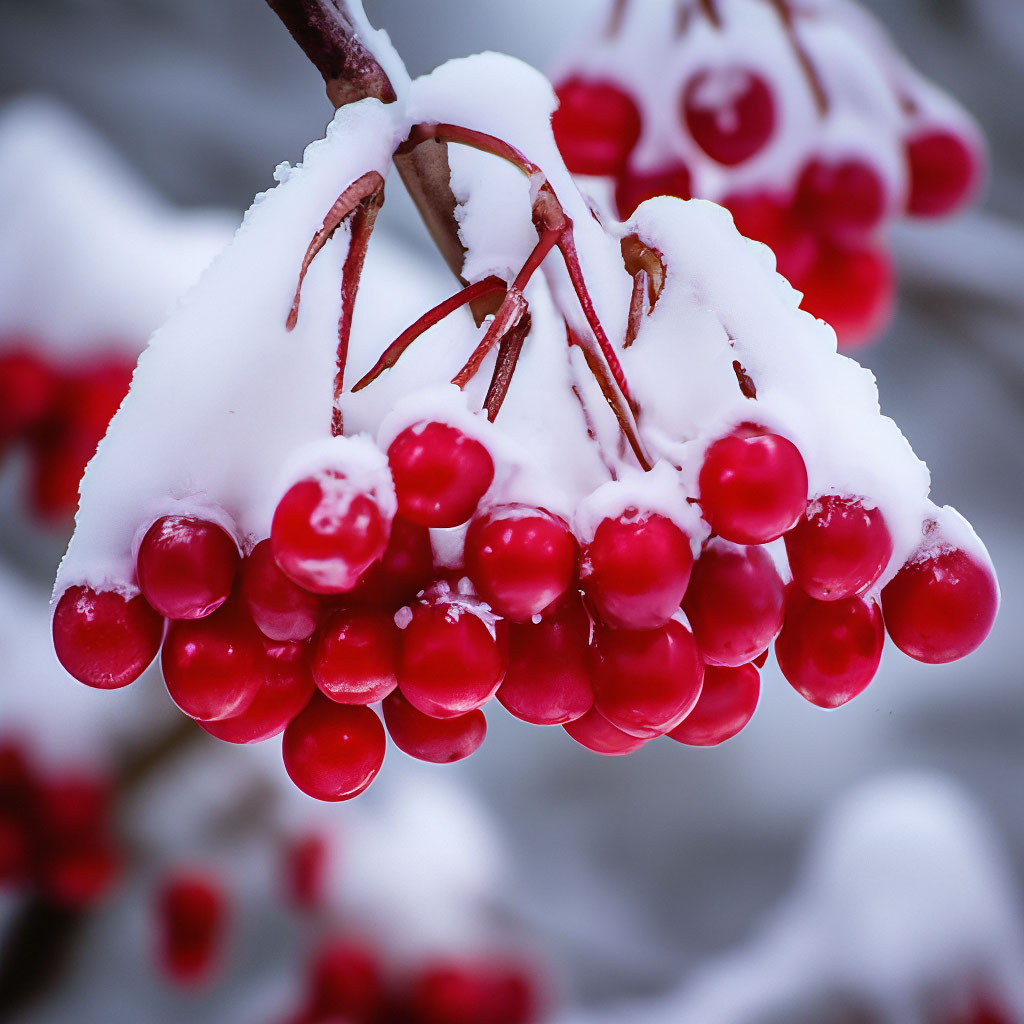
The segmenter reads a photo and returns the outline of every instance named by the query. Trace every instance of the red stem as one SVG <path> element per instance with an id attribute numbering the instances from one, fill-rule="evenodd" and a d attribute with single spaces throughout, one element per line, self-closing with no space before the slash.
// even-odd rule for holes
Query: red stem
<path id="1" fill-rule="evenodd" d="M 444 123 L 421 123 L 413 126 L 408 136 L 396 151 L 397 155 L 407 153 L 422 143 L 431 139 L 441 142 L 453 142 L 471 147 L 506 160 L 522 171 L 528 177 L 542 173 L 540 168 L 522 154 L 519 150 L 502 140 L 488 134 L 456 125 Z"/>
<path id="2" fill-rule="evenodd" d="M 381 374 L 395 365 L 400 357 L 420 335 L 459 308 L 473 302 L 478 298 L 498 292 L 506 292 L 507 283 L 499 277 L 493 275 L 467 286 L 424 314 L 392 342 L 374 365 L 350 390 L 354 393 L 360 391 L 378 378 Z"/>

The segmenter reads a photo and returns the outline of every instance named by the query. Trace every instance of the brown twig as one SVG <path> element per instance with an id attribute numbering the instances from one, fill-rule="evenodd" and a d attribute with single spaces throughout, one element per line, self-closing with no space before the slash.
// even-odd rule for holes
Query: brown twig
<path id="1" fill-rule="evenodd" d="M 788 0 L 768 0 L 778 15 L 799 64 L 806 78 L 820 117 L 826 116 L 830 108 L 829 98 L 818 70 L 797 31 L 793 12 Z"/>
<path id="2" fill-rule="evenodd" d="M 531 322 L 530 314 L 527 309 L 522 315 L 518 323 L 508 330 L 501 341 L 492 377 L 484 402 L 484 407 L 489 421 L 494 422 L 505 399 L 526 338 L 530 330 Z"/>

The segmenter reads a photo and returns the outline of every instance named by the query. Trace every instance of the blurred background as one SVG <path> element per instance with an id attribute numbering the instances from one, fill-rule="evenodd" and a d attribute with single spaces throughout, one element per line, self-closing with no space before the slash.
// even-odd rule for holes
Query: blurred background
<path id="1" fill-rule="evenodd" d="M 129 750 L 139 779 L 116 793 L 115 826 L 130 836 L 132 868 L 89 913 L 76 911 L 31 971 L 21 961 L 45 924 L 25 912 L 24 892 L 6 898 L 0 972 L 0 1014 L 31 1021 L 284 1021 L 301 1001 L 312 952 L 334 931 L 365 936 L 393 972 L 413 972 L 437 955 L 524 964 L 552 1018 L 695 1022 L 996 1021 L 1023 1024 L 1020 898 L 1024 883 L 1024 694 L 1018 632 L 1024 622 L 1024 556 L 1019 527 L 1024 487 L 1024 134 L 1016 100 L 1024 89 L 1024 6 L 1015 0 L 872 0 L 872 7 L 913 64 L 975 114 L 990 142 L 991 178 L 976 208 L 949 221 L 896 226 L 893 242 L 900 279 L 896 319 L 878 343 L 855 354 L 877 374 L 882 403 L 932 470 L 934 499 L 960 508 L 986 542 L 1001 577 L 1003 608 L 988 644 L 963 663 L 921 666 L 887 646 L 880 675 L 861 697 L 833 714 L 806 704 L 770 666 L 752 726 L 719 749 L 653 745 L 625 759 L 601 759 L 567 742 L 561 730 L 532 729 L 495 714 L 482 752 L 450 768 L 419 764 L 393 753 L 375 789 L 351 805 L 317 808 L 282 785 L 274 752 L 223 747 L 205 736 L 182 742 L 158 678 L 150 675 L 129 692 L 81 694 L 52 661 L 45 622 L 49 587 L 67 532 L 41 526 L 20 507 L 20 465 L 7 466 L 2 480 L 1 725 L 48 749 L 40 763 L 110 765 L 110 749 Z M 81 125 L 41 106 L 28 122 L 53 125 L 54 149 L 40 141 L 40 162 L 68 160 L 68 177 L 53 176 L 53 207 L 40 201 L 40 168 L 8 149 L 0 175 L 2 209 L 39 201 L 23 228 L 59 262 L 67 238 L 103 272 L 102 231 L 76 155 L 103 150 L 95 201 L 102 211 L 121 194 L 126 222 L 146 216 L 153 248 L 180 253 L 180 276 L 158 265 L 147 330 L 220 245 L 281 160 L 296 162 L 332 116 L 318 75 L 264 4 L 255 0 L 0 0 L 0 107 L 29 94 L 53 100 Z M 414 75 L 456 55 L 497 48 L 548 69 L 600 6 L 595 0 L 497 2 L 366 0 L 370 21 L 387 30 Z M 233 910 L 221 971 L 211 985 L 188 996 L 168 981 L 149 930 L 162 885 L 185 869 L 216 878 Z M 292 842 L 309 835 L 326 837 L 329 869 L 318 911 L 294 915 L 280 892 Z M 426 236 L 395 188 L 387 225 L 403 275 L 432 255 Z M 1003 1006 L 982 1017 L 979 1000 L 993 985 Z M 150 765 L 144 754 L 160 742 L 173 751 Z M 16 257 L 5 251 L 0 274 L 13 273 Z M 25 970 L 35 979 L 32 1000 L 19 980 Z"/>

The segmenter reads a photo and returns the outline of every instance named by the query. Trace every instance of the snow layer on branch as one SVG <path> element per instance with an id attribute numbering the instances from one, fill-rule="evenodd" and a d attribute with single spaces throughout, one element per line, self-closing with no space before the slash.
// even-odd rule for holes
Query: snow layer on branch
<path id="1" fill-rule="evenodd" d="M 185 213 L 168 205 L 122 162 L 89 127 L 53 101 L 33 96 L 9 104 L 0 115 L 0 341 L 30 338 L 34 346 L 60 357 L 86 357 L 91 348 L 123 350 L 134 356 L 219 250 L 230 240 L 235 225 L 232 214 L 211 210 Z"/>

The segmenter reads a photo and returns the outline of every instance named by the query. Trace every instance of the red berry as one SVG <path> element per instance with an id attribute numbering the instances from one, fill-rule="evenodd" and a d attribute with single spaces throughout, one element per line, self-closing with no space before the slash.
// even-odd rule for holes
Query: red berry
<path id="1" fill-rule="evenodd" d="M 107 894 L 118 873 L 119 858 L 105 837 L 89 837 L 86 841 L 69 846 L 53 846 L 42 854 L 41 860 L 36 866 L 39 886 L 51 901 L 75 910 L 84 910 L 94 905 Z"/>
<path id="2" fill-rule="evenodd" d="M 984 172 L 983 155 L 965 137 L 943 128 L 922 132 L 907 143 L 907 157 L 910 181 L 907 209 L 910 214 L 925 217 L 937 217 L 949 214 L 968 202 L 979 189 Z"/>
<path id="3" fill-rule="evenodd" d="M 159 649 L 163 632 L 163 620 L 140 595 L 130 598 L 113 591 L 97 591 L 85 586 L 72 586 L 64 592 L 57 604 L 52 625 L 55 652 L 62 666 L 79 681 L 101 689 L 113 689 L 127 685 L 137 678 L 152 661 Z"/>
<path id="4" fill-rule="evenodd" d="M 262 636 L 237 603 L 231 602 L 206 618 L 172 622 L 168 629 L 161 656 L 161 665 L 166 686 L 173 701 L 186 715 L 200 721 L 214 721 L 236 716 L 249 706 L 265 681 L 266 668 Z"/>
<path id="5" fill-rule="evenodd" d="M 220 955 L 227 921 L 227 901 L 219 882 L 207 874 L 189 871 L 177 873 L 164 880 L 159 892 L 157 904 L 158 954 L 161 967 L 170 981 L 184 985 L 196 985 L 206 982 L 216 966 Z"/>
<path id="6" fill-rule="evenodd" d="M 465 547 L 466 570 L 479 593 L 499 615 L 518 621 L 524 621 L 541 612 L 562 597 L 575 581 L 578 569 L 579 553 L 576 541 L 563 520 L 539 508 L 510 505 L 497 508 L 474 518 L 467 532 Z"/>
<path id="7" fill-rule="evenodd" d="M 442 961 L 430 965 L 419 973 L 412 986 L 408 1001 L 408 1010 L 417 1024 L 527 1024 L 536 1019 L 536 997 L 531 982 L 524 972 L 498 964 Z"/>
<path id="8" fill-rule="evenodd" d="M 25 823 L 18 815 L 6 809 L 0 809 L 0 886 L 7 888 L 26 883 L 32 867 L 33 857 L 32 841 Z"/>
<path id="9" fill-rule="evenodd" d="M 695 565 L 683 604 L 703 660 L 710 665 L 737 667 L 745 664 L 767 648 L 783 625 L 784 587 L 769 553 L 760 547 L 740 547 L 714 537 L 706 545 Z"/>
<path id="10" fill-rule="evenodd" d="M 264 642 L 264 676 L 252 700 L 238 713 L 230 717 L 213 721 L 199 721 L 200 726 L 209 734 L 223 741 L 241 744 L 261 742 L 280 734 L 291 720 L 306 706 L 315 688 L 308 664 L 308 651 L 305 644 L 294 642 Z"/>
<path id="11" fill-rule="evenodd" d="M 776 539 L 796 524 L 806 507 L 808 483 L 805 464 L 797 447 L 785 438 L 772 433 L 754 433 L 744 430 L 715 441 L 708 449 L 699 476 L 700 502 L 704 516 L 714 532 L 728 540 L 741 544 L 760 544 Z"/>
<path id="12" fill-rule="evenodd" d="M 795 215 L 789 198 L 765 192 L 728 195 L 720 203 L 732 212 L 737 230 L 746 237 L 767 244 L 775 253 L 778 272 L 791 281 L 801 278 L 813 267 L 818 255 L 819 241 L 815 230 Z"/>
<path id="13" fill-rule="evenodd" d="M 436 718 L 451 718 L 479 708 L 493 696 L 504 676 L 507 664 L 507 627 L 477 601 L 450 591 L 444 585 L 412 609 L 412 618 L 402 631 L 399 676 L 399 686 L 406 699 L 421 712 Z"/>
<path id="14" fill-rule="evenodd" d="M 813 598 L 824 601 L 836 600 L 862 593 L 875 583 L 887 566 L 893 551 L 892 539 L 879 508 L 867 508 L 864 499 L 827 495 L 813 500 L 796 526 L 785 535 L 785 546 L 794 580 Z"/>
<path id="15" fill-rule="evenodd" d="M 646 738 L 658 736 L 673 728 L 692 710 L 701 692 L 703 668 L 693 636 L 679 620 L 672 620 L 655 630 L 631 631 L 598 628 L 595 634 L 593 679 L 595 695 L 595 709 L 614 726 L 631 735 Z"/>
<path id="16" fill-rule="evenodd" d="M 887 632 L 899 649 L 919 661 L 933 664 L 950 662 L 966 656 L 980 645 L 991 630 L 999 603 L 998 585 L 990 567 L 963 550 L 948 547 L 927 557 L 909 560 L 882 590 L 882 605 Z"/>
<path id="17" fill-rule="evenodd" d="M 793 687 L 808 701 L 824 708 L 836 708 L 852 699 L 870 683 L 878 668 L 884 641 L 884 634 L 881 611 L 875 602 L 853 597 L 827 602 L 814 601 L 797 586 L 792 584 L 787 589 L 785 624 L 775 644 L 776 659 L 783 674 Z"/>
<path id="18" fill-rule="evenodd" d="M 377 715 L 368 707 L 356 705 L 341 705 L 315 693 L 306 708 L 285 729 L 283 744 L 284 765 L 289 776 L 297 787 L 309 796 L 326 801 L 339 801 L 349 799 L 364 791 L 377 775 L 383 762 L 386 744 L 384 729 Z"/>
<path id="19" fill-rule="evenodd" d="M 45 834 L 49 842 L 70 843 L 83 837 L 90 837 L 104 831 L 110 817 L 111 789 L 105 780 L 85 774 L 62 774 L 44 780 L 36 786 L 34 810 L 38 826 Z"/>
<path id="20" fill-rule="evenodd" d="M 405 753 L 420 760 L 436 763 L 449 763 L 463 759 L 476 751 L 486 736 L 486 720 L 482 711 L 475 710 L 459 716 L 440 719 L 429 716 L 416 709 L 398 690 L 384 699 L 382 707 L 385 724 L 394 743 Z"/>
<path id="21" fill-rule="evenodd" d="M 54 374 L 45 362 L 28 349 L 12 349 L 0 355 L 0 450 L 41 421 L 46 414 L 57 392 Z"/>
<path id="22" fill-rule="evenodd" d="M 393 476 L 400 514 L 413 523 L 438 528 L 459 526 L 470 518 L 494 477 L 494 462 L 484 445 L 455 428 L 439 422 L 419 423 L 402 431 L 391 444 L 387 454 Z"/>
<path id="23" fill-rule="evenodd" d="M 679 163 L 668 167 L 642 171 L 626 168 L 617 178 L 615 192 L 615 203 L 620 218 L 627 219 L 643 201 L 660 196 L 673 196 L 683 199 L 692 198 L 690 170 L 683 164 Z"/>
<path id="24" fill-rule="evenodd" d="M 775 124 L 775 104 L 771 89 L 761 76 L 744 67 L 728 66 L 702 70 L 692 77 L 684 89 L 681 100 L 681 115 L 695 142 L 714 160 L 728 166 L 739 164 L 751 158 L 767 144 L 773 135 Z"/>
<path id="25" fill-rule="evenodd" d="M 297 910 L 308 911 L 317 909 L 324 900 L 330 849 L 327 838 L 319 833 L 311 832 L 302 835 L 289 842 L 285 851 L 284 874 L 286 895 L 290 904 Z"/>
<path id="26" fill-rule="evenodd" d="M 750 664 L 737 667 L 706 666 L 701 694 L 693 709 L 681 723 L 667 734 L 672 739 L 684 744 L 696 746 L 711 746 L 719 744 L 740 732 L 752 718 L 758 702 L 760 689 L 759 672 Z"/>
<path id="27" fill-rule="evenodd" d="M 349 595 L 349 600 L 360 605 L 366 604 L 390 610 L 408 603 L 431 582 L 434 573 L 433 552 L 428 528 L 396 516 L 393 521 L 388 545 L 380 559 L 369 567 Z"/>
<path id="28" fill-rule="evenodd" d="M 624 166 L 641 133 L 641 114 L 634 100 L 616 84 L 603 81 L 587 81 L 574 76 L 556 87 L 559 104 L 551 120 L 556 141 L 567 167 L 573 174 L 613 175 Z"/>
<path id="29" fill-rule="evenodd" d="M 593 539 L 586 548 L 582 573 L 586 593 L 605 624 L 624 629 L 651 629 L 665 624 L 677 611 L 687 586 L 693 561 L 689 537 L 667 517 L 657 513 L 628 510 L 616 519 L 604 519 L 598 526 Z"/>
<path id="30" fill-rule="evenodd" d="M 137 579 L 143 595 L 155 610 L 170 619 L 197 619 L 210 614 L 223 604 L 231 593 L 240 558 L 235 540 L 217 524 L 190 516 L 168 515 L 155 521 L 143 538 L 137 555 Z"/>
<path id="31" fill-rule="evenodd" d="M 886 187 L 877 171 L 864 160 L 849 158 L 833 164 L 820 159 L 811 160 L 804 168 L 798 180 L 795 202 L 798 214 L 809 224 L 824 232 L 837 237 L 856 239 L 870 233 L 879 226 L 886 214 L 887 204 Z"/>
<path id="32" fill-rule="evenodd" d="M 832 325 L 842 346 L 854 346 L 870 342 L 888 325 L 894 310 L 894 274 L 890 258 L 884 249 L 868 245 L 846 246 L 826 242 L 821 245 L 816 263 L 805 274 L 792 277 L 791 282 L 803 295 L 802 308 Z"/>
<path id="33" fill-rule="evenodd" d="M 630 735 L 609 722 L 593 707 L 581 717 L 567 723 L 563 727 L 570 737 L 580 744 L 595 752 L 608 756 L 622 756 L 633 752 L 646 745 L 646 739 Z"/>
<path id="34" fill-rule="evenodd" d="M 388 541 L 390 523 L 370 494 L 359 493 L 343 475 L 334 470 L 298 481 L 281 498 L 274 515 L 271 530 L 271 544 L 273 556 L 279 567 L 294 581 L 306 589 L 318 593 L 342 593 L 352 589 L 366 569 L 383 554 Z"/>
<path id="35" fill-rule="evenodd" d="M 247 609 L 255 624 L 266 637 L 278 641 L 299 641 L 307 639 L 315 632 L 323 607 L 323 598 L 299 586 L 283 573 L 274 560 L 269 538 L 257 544 L 243 562 L 241 570 L 241 595 Z"/>
<path id="36" fill-rule="evenodd" d="M 505 677 L 495 696 L 513 716 L 536 725 L 562 725 L 580 717 L 592 707 L 594 698 L 589 665 L 590 619 L 578 595 L 572 594 L 562 603 L 543 617 L 540 622 L 512 623 L 509 629 L 509 662 Z"/>
<path id="37" fill-rule="evenodd" d="M 343 704 L 372 704 L 386 697 L 397 685 L 399 633 L 390 614 L 379 611 L 344 608 L 333 612 L 322 624 L 315 641 L 312 665 L 313 676 L 321 692 L 333 700 Z"/>
<path id="38" fill-rule="evenodd" d="M 312 966 L 310 982 L 310 1008 L 315 1021 L 350 1021 L 354 1024 L 368 1024 L 376 1019 L 384 1000 L 384 980 L 378 958 L 367 946 L 351 940 L 335 939 L 321 948 Z"/>

